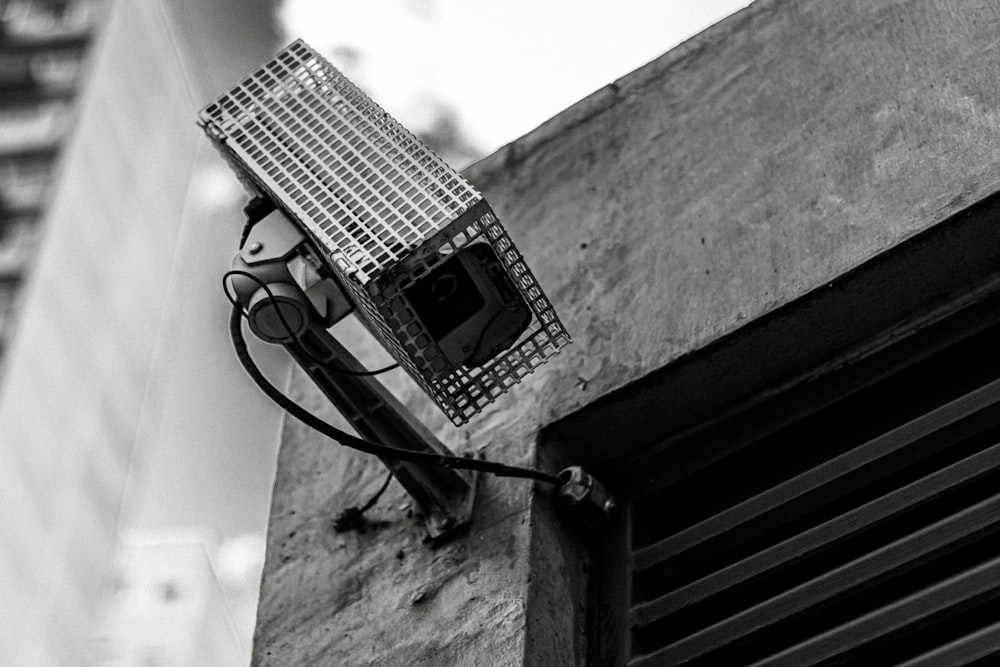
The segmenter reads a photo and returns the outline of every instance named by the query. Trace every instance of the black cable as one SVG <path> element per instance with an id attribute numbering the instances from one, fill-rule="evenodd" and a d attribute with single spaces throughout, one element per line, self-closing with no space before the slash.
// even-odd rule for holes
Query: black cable
<path id="1" fill-rule="evenodd" d="M 390 472 L 380 488 L 359 510 L 362 513 L 366 512 L 374 506 L 388 487 L 393 478 L 392 472 Z"/>
<path id="2" fill-rule="evenodd" d="M 390 471 L 379 490 L 361 507 L 353 506 L 347 508 L 341 511 L 334 520 L 333 524 L 334 528 L 337 532 L 343 532 L 354 529 L 359 531 L 363 530 L 366 522 L 364 513 L 373 507 L 387 488 L 394 477 Z"/>
<path id="3" fill-rule="evenodd" d="M 559 486 L 563 485 L 563 480 L 553 475 L 539 471 L 479 459 L 404 450 L 368 441 L 346 432 L 320 419 L 284 395 L 267 380 L 253 361 L 242 333 L 242 309 L 237 305 L 233 309 L 230 319 L 230 333 L 236 355 L 249 376 L 267 396 L 294 417 L 313 429 L 345 446 L 384 458 L 422 463 L 455 469 L 477 470 L 500 476 L 534 479 Z"/>
<path id="4" fill-rule="evenodd" d="M 375 376 L 398 368 L 400 364 L 394 363 L 378 370 L 350 370 L 317 358 L 304 346 L 300 346 L 301 351 L 314 363 L 327 370 L 341 374 L 362 377 Z M 235 308 L 239 309 L 242 315 L 248 318 L 250 314 L 243 310 L 242 306 L 234 296 L 230 293 L 227 281 L 233 274 L 249 278 L 265 291 L 267 298 L 275 302 L 275 296 L 267 283 L 251 273 L 246 271 L 234 269 L 226 272 L 222 277 L 223 289 L 226 297 Z M 275 305 L 274 309 L 282 326 L 291 339 L 297 340 L 297 336 L 283 315 L 280 308 Z"/>

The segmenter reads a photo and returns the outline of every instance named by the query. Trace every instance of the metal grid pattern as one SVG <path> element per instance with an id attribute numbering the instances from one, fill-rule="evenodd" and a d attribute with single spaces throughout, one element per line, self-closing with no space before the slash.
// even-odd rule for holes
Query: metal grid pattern
<path id="1" fill-rule="evenodd" d="M 363 282 L 378 275 L 482 196 L 450 167 L 301 40 L 297 40 L 227 94 L 201 112 L 202 123 L 243 161 L 253 180 L 287 206 L 331 253 L 336 264 L 347 273 L 359 272 Z"/>
<path id="2" fill-rule="evenodd" d="M 569 336 L 521 255 L 492 210 L 483 202 L 471 212 L 476 214 L 471 220 L 465 215 L 427 242 L 424 247 L 428 252 L 415 252 L 409 259 L 402 279 L 380 291 L 372 303 L 379 307 L 378 319 L 385 322 L 390 331 L 397 332 L 392 343 L 404 353 L 406 365 L 447 415 L 457 424 L 463 423 L 518 382 L 569 342 Z M 510 348 L 487 364 L 477 368 L 452 367 L 442 357 L 439 349 L 428 338 L 402 292 L 414 282 L 463 247 L 473 243 L 486 243 L 490 245 L 532 312 L 532 323 Z"/>
<path id="3" fill-rule="evenodd" d="M 456 425 L 462 425 L 571 340 L 517 249 L 485 201 L 472 186 L 300 39 L 200 113 L 205 131 L 250 191 L 262 190 L 295 219 L 329 252 L 329 259 L 358 308 L 361 320 Z M 487 364 L 477 368 L 453 367 L 445 361 L 400 291 L 471 242 L 489 244 L 532 312 L 532 322 L 515 343 Z"/>

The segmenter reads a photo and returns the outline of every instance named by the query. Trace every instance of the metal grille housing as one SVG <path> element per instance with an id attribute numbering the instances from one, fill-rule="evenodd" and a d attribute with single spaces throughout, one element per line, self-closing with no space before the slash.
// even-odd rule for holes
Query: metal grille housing
<path id="1" fill-rule="evenodd" d="M 330 265 L 355 302 L 364 324 L 457 425 L 464 423 L 571 340 L 508 234 L 480 194 L 462 177 L 304 42 L 298 39 L 199 114 L 201 125 L 249 191 L 266 193 L 326 251 Z M 476 368 L 452 367 L 401 295 L 403 289 L 464 246 L 473 243 L 488 243 L 532 312 L 532 323 L 513 345 L 486 364 Z"/>

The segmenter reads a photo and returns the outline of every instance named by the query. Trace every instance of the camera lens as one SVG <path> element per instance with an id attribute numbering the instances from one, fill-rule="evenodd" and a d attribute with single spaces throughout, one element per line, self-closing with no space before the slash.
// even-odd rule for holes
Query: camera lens
<path id="1" fill-rule="evenodd" d="M 431 287 L 431 294 L 433 298 L 439 301 L 444 301 L 454 295 L 458 285 L 458 281 L 454 274 L 448 273 L 435 279 Z"/>
<path id="2" fill-rule="evenodd" d="M 447 260 L 403 291 L 429 333 L 435 340 L 439 340 L 473 316 L 487 304 L 475 281 L 461 261 L 461 257 L 457 255 Z"/>

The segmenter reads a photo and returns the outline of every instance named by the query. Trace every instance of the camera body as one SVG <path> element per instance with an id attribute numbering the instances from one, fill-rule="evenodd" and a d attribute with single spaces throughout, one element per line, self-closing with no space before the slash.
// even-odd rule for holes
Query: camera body
<path id="1" fill-rule="evenodd" d="M 394 283 L 389 291 L 399 295 L 393 303 L 397 308 L 402 307 L 398 314 L 386 313 L 400 326 L 397 335 L 424 374 L 437 378 L 452 372 L 461 366 L 468 368 L 480 367 L 511 346 L 528 327 L 532 314 L 527 304 L 505 272 L 495 252 L 488 243 L 475 243 L 461 248 L 428 271 L 401 279 L 397 271 L 388 278 Z"/>
<path id="2" fill-rule="evenodd" d="M 464 423 L 571 341 L 568 334 L 498 217 L 477 190 L 303 41 L 297 40 L 199 113 L 199 123 L 251 195 L 266 197 L 309 238 L 330 279 L 335 281 L 368 329 L 457 426 Z"/>

